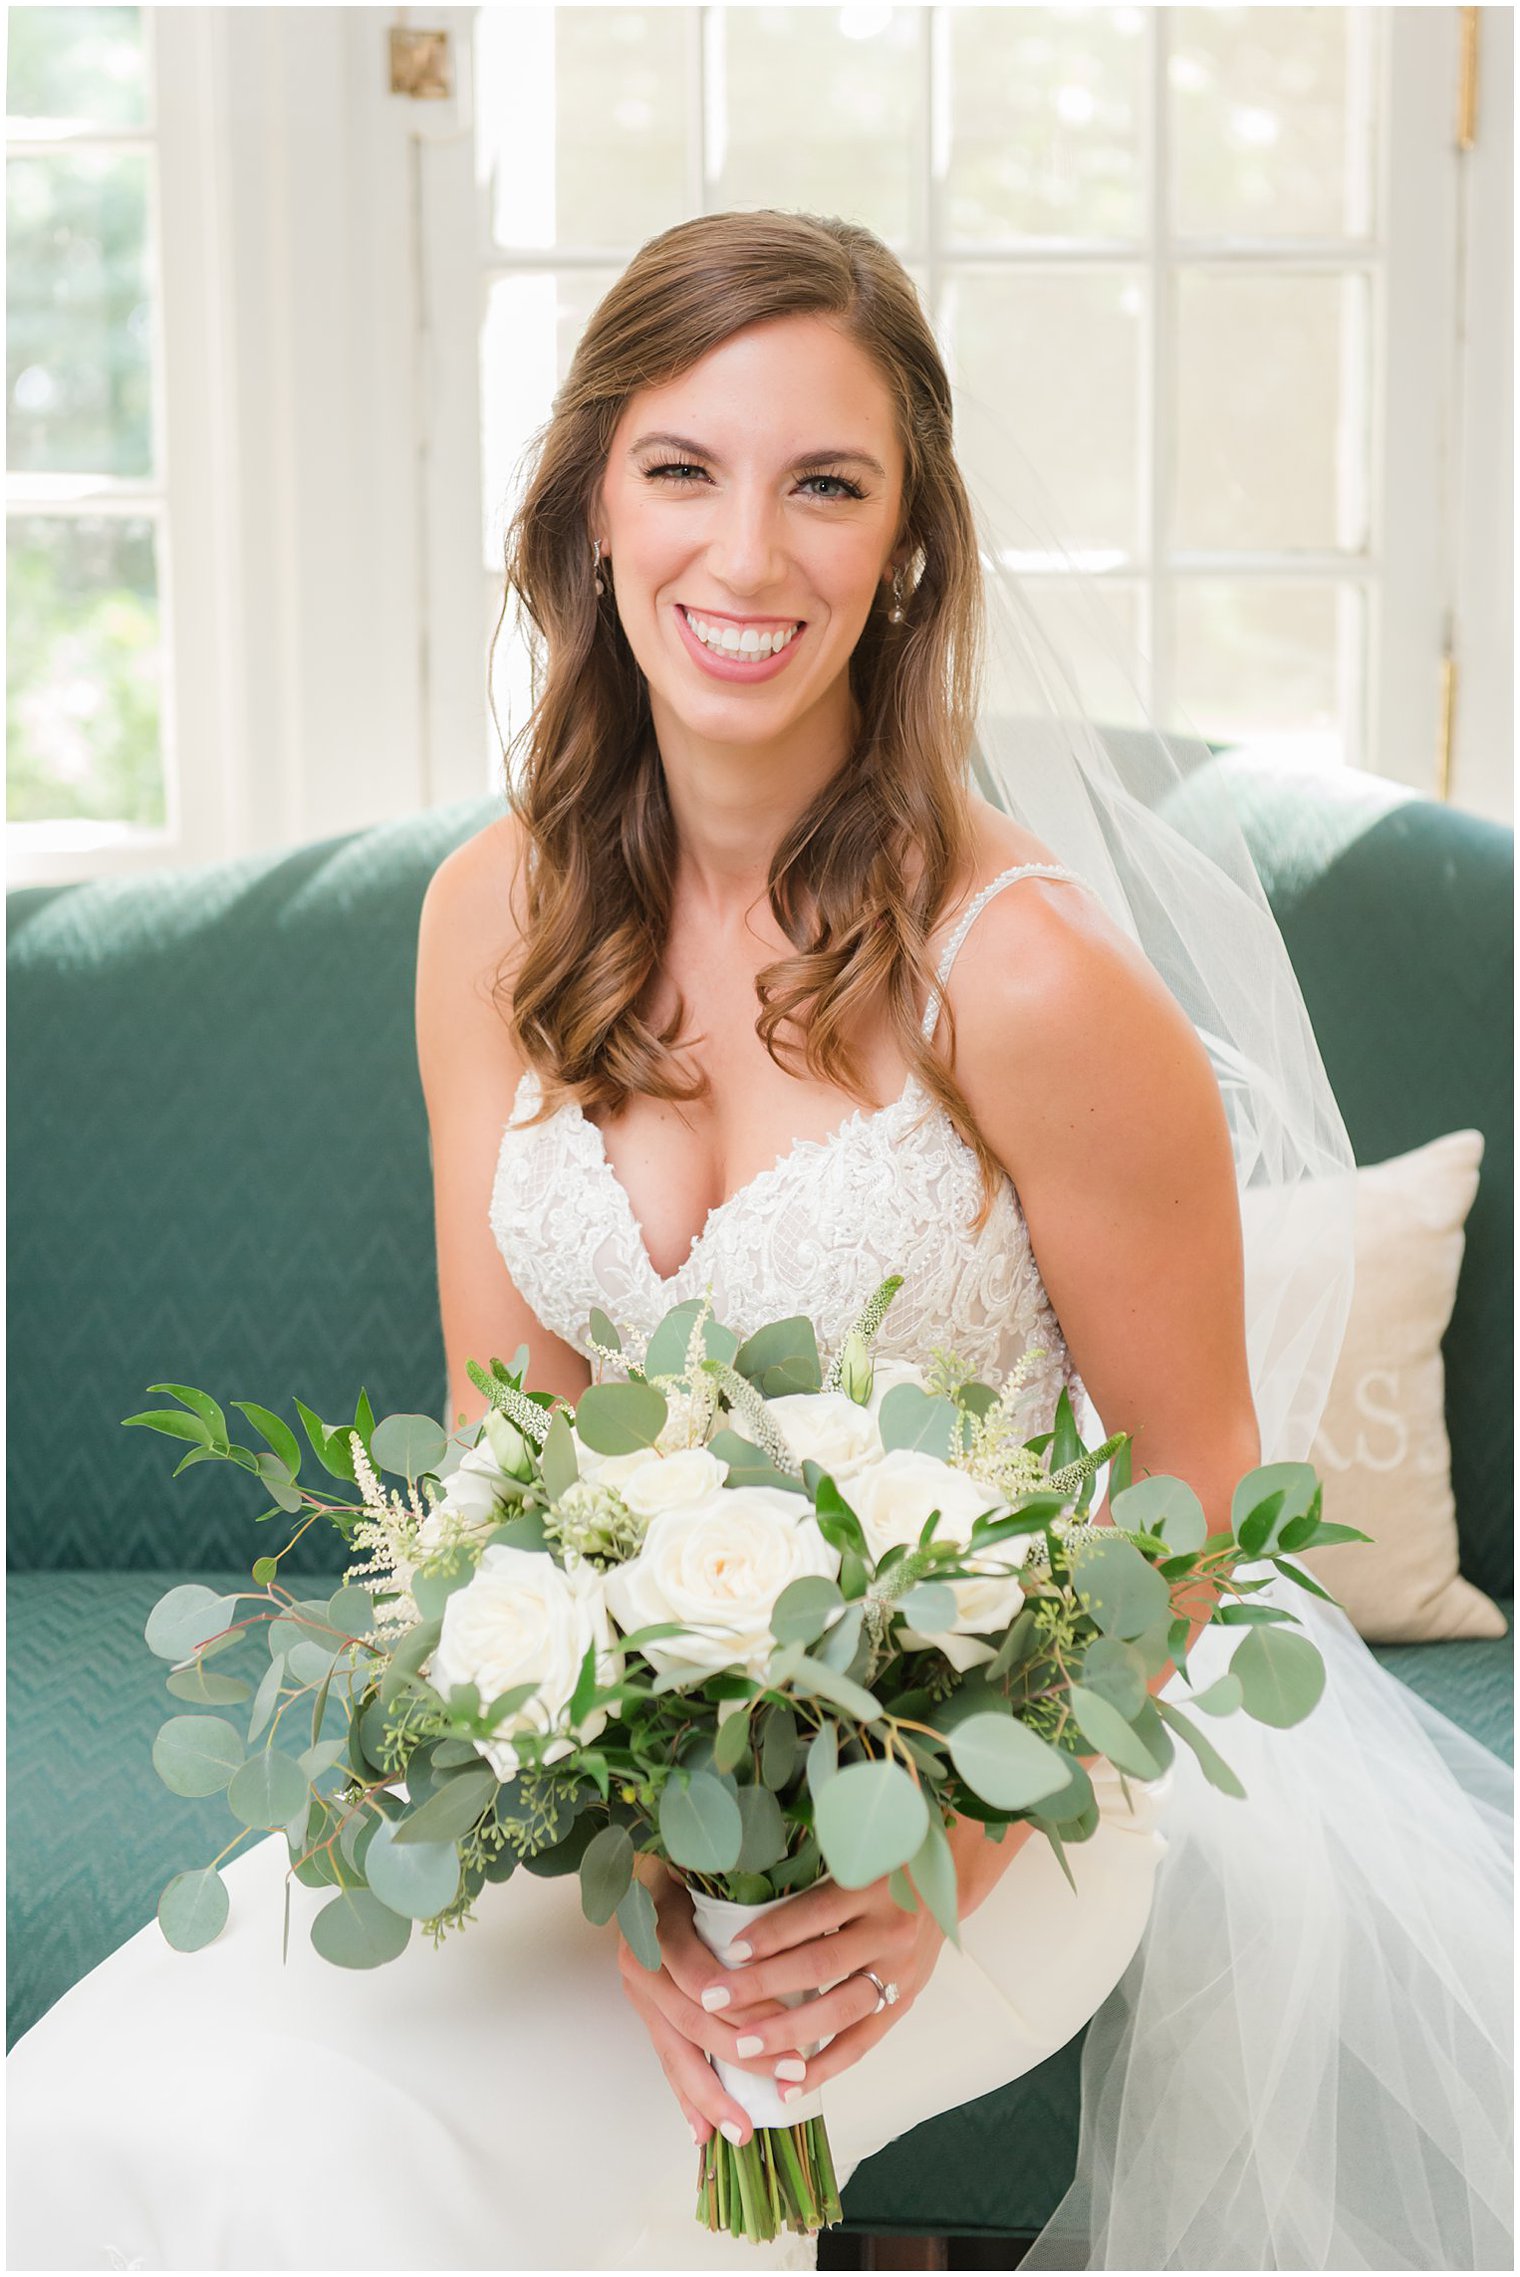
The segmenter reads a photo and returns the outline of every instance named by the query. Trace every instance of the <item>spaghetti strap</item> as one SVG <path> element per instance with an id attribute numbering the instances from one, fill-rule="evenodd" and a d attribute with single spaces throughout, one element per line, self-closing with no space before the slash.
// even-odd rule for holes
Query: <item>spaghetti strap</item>
<path id="1" fill-rule="evenodd" d="M 1083 882 L 1075 872 L 1063 865 L 1036 862 L 1013 865 L 983 887 L 962 915 L 944 950 L 937 972 L 937 981 L 924 1014 L 921 1032 L 926 1043 L 932 1038 L 943 1000 L 943 992 L 956 956 L 980 910 L 1004 886 L 1022 877 L 1031 875 L 1077 883 Z"/>

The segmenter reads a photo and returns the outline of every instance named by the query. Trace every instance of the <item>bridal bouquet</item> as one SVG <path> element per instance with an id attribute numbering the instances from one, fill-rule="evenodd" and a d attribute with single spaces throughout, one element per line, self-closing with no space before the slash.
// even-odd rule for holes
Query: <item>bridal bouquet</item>
<path id="1" fill-rule="evenodd" d="M 333 1892 L 310 1923 L 317 1952 L 347 1968 L 395 1959 L 418 1923 L 434 1938 L 468 1922 L 481 1889 L 518 1871 L 577 1875 L 586 1916 L 618 1927 L 643 1966 L 661 1968 L 655 1906 L 637 1865 L 658 1858 L 686 1882 L 698 1932 L 719 1961 L 754 1916 L 826 1876 L 855 1889 L 885 1876 L 903 1908 L 922 1906 L 958 1942 L 957 1880 L 946 1825 L 968 1814 L 994 1833 L 1029 1819 L 1062 1862 L 1099 1824 L 1084 1752 L 1143 1782 L 1161 1776 L 1180 1741 L 1221 1789 L 1244 1792 L 1204 1728 L 1238 1712 L 1286 1727 L 1319 1699 L 1324 1665 L 1287 1611 L 1254 1601 L 1277 1572 L 1324 1597 L 1290 1553 L 1359 1534 L 1322 1522 L 1319 1480 L 1308 1464 L 1268 1463 L 1238 1482 L 1228 1532 L 1209 1532 L 1198 1498 L 1176 1477 L 1131 1478 L 1126 1436 L 1086 1449 L 1063 1389 L 1051 1430 L 1022 1435 L 1030 1351 L 1000 1387 L 975 1379 L 947 1352 L 916 1365 L 872 1353 L 900 1276 L 884 1283 L 826 1365 L 806 1317 L 771 1322 L 741 1342 L 701 1297 L 676 1306 L 637 1348 L 599 1311 L 587 1327 L 598 1378 L 573 1405 L 523 1387 L 529 1354 L 467 1370 L 490 1404 L 482 1425 L 453 1437 L 416 1414 L 375 1418 L 363 1393 L 352 1426 L 330 1426 L 296 1402 L 312 1455 L 359 1498 L 330 1501 L 298 1484 L 304 1455 L 292 1429 L 268 1408 L 237 1401 L 267 1447 L 235 1445 L 218 1403 L 192 1386 L 158 1385 L 182 1404 L 124 1419 L 191 1443 L 181 1464 L 229 1459 L 258 1476 L 280 1513 L 337 1524 L 354 1556 L 336 1593 L 297 1596 L 278 1582 L 281 1551 L 253 1563 L 255 1590 L 219 1598 L 198 1584 L 170 1589 L 145 1628 L 179 1702 L 152 1751 L 160 1777 L 186 1796 L 224 1791 L 239 1834 L 283 1830 L 295 1878 Z M 826 2127 L 817 2093 L 782 2106 L 774 2082 L 718 2061 L 723 2082 L 756 2123 L 743 2147 L 715 2134 L 700 2152 L 697 2218 L 749 2239 L 816 2230 L 840 2216 Z M 157 1909 L 168 1942 L 188 1951 L 216 1937 L 229 1911 L 217 1861 L 171 1879 Z M 1147 1688 L 1203 1618 L 1239 1629 L 1229 1669 L 1179 1708 Z M 262 1626 L 269 1658 L 257 1688 L 215 1667 L 220 1651 Z M 1088 1517 L 1097 1474 L 1108 1464 L 1112 1525 Z"/>

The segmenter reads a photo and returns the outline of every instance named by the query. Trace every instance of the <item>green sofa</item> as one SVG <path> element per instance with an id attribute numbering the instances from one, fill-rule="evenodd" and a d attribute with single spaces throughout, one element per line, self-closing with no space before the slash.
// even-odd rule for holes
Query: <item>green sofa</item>
<path id="1" fill-rule="evenodd" d="M 9 895 L 9 2042 L 152 1915 L 169 1874 L 212 1858 L 229 1833 L 224 1801 L 171 1796 L 150 1768 L 151 1738 L 173 1706 L 141 1633 L 150 1606 L 175 1581 L 247 1586 L 251 1558 L 274 1544 L 250 1523 L 257 1499 L 230 1465 L 202 1464 L 172 1482 L 173 1451 L 159 1435 L 120 1428 L 165 1380 L 340 1417 L 364 1383 L 374 1408 L 443 1413 L 446 1391 L 435 1282 L 429 1150 L 413 1042 L 414 950 L 421 896 L 439 860 L 497 810 L 481 799 L 285 853 L 79 887 L 22 889 Z M 1445 1356 L 1464 1570 L 1504 1601 L 1512 1596 L 1510 936 L 1512 833 L 1361 776 L 1270 775 L 1218 756 L 1302 982 L 1359 1161 L 1377 1161 L 1460 1125 L 1481 1127 L 1488 1144 Z M 1017 2239 L 1040 2227 L 1068 2181 L 1077 2138 L 1079 2038 L 1024 2080 L 922 2126 L 858 2170 L 845 2198 L 856 2231 Z M 1390 1649 L 1379 1657 L 1498 1753 L 1511 1755 L 1512 1662 L 1509 1639 Z M 337 1574 L 342 1545 L 313 1528 L 284 1571 Z"/>

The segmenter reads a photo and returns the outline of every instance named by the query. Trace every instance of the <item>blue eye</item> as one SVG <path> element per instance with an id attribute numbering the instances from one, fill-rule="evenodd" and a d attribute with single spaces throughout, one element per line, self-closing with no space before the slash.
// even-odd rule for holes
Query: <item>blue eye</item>
<path id="1" fill-rule="evenodd" d="M 658 480 L 665 478 L 675 479 L 678 487 L 691 487 L 682 478 L 688 475 L 705 476 L 705 470 L 693 462 L 666 462 L 643 470 L 645 479 Z M 834 485 L 833 495 L 841 495 L 858 501 L 866 495 L 860 487 L 848 479 L 825 474 L 815 474 L 803 478 L 806 483 L 818 482 Z"/>

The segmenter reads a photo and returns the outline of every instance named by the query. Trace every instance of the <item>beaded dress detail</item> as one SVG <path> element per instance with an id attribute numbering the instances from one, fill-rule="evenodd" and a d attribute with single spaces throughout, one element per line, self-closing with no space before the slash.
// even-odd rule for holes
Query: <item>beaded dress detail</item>
<path id="1" fill-rule="evenodd" d="M 876 1287 L 893 1270 L 905 1277 L 875 1343 L 879 1354 L 921 1359 L 947 1341 L 977 1375 L 1003 1375 L 1030 1344 L 1045 1354 L 1028 1373 L 1025 1412 L 1030 1432 L 1048 1427 L 1063 1383 L 1079 1411 L 1084 1393 L 1040 1278 L 1016 1190 L 1005 1172 L 981 1232 L 969 1230 L 982 1194 L 976 1156 L 911 1072 L 901 1094 L 878 1110 L 857 1109 L 826 1137 L 798 1139 L 771 1164 L 711 1210 L 677 1272 L 662 1277 L 649 1258 L 628 1194 L 612 1170 L 600 1130 L 572 1100 L 536 1127 L 522 1128 L 517 1117 L 539 1104 L 538 1074 L 527 1069 L 503 1133 L 489 1209 L 491 1229 L 518 1290 L 547 1328 L 583 1353 L 590 1309 L 598 1306 L 621 1328 L 647 1336 L 670 1307 L 711 1287 L 716 1315 L 742 1338 L 765 1321 L 802 1309 L 816 1322 L 821 1348 L 830 1355 Z M 946 945 L 921 1028 L 931 1038 L 953 961 L 979 911 L 1003 887 L 1026 875 L 1082 882 L 1060 864 L 1021 863 L 1004 871 L 975 895 Z"/>

